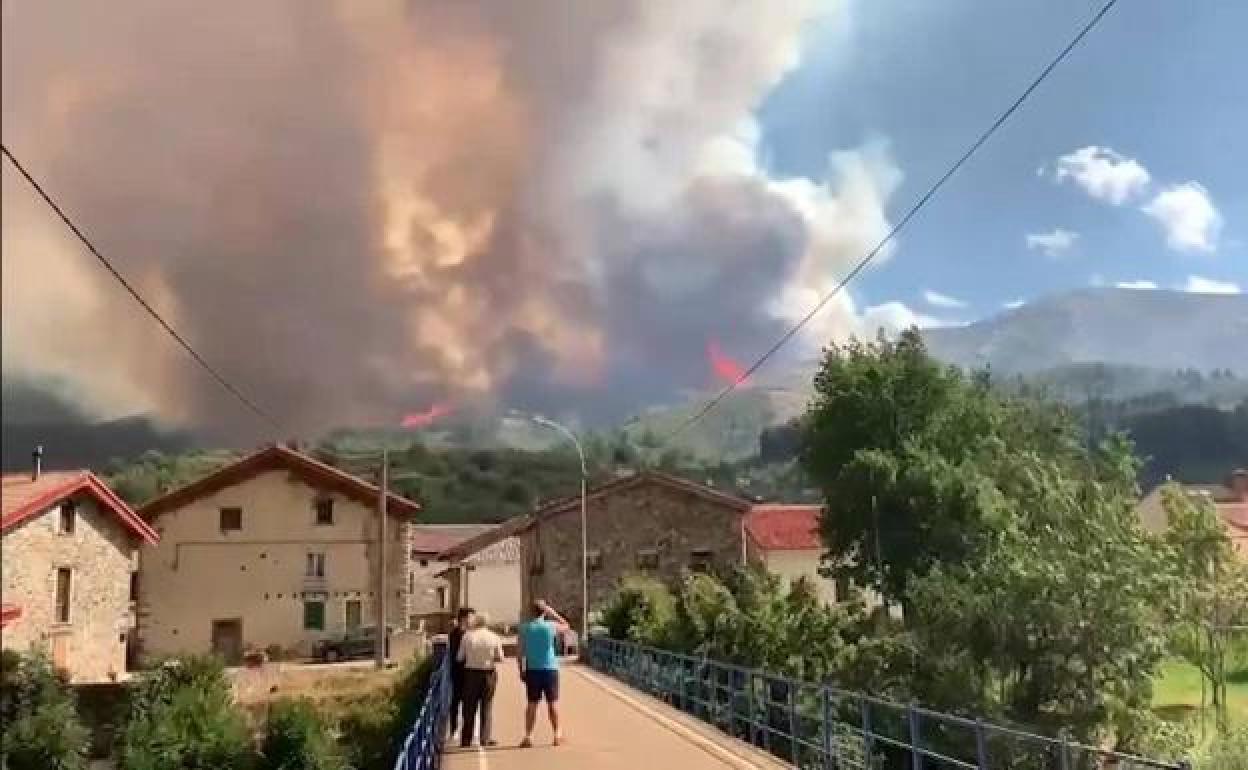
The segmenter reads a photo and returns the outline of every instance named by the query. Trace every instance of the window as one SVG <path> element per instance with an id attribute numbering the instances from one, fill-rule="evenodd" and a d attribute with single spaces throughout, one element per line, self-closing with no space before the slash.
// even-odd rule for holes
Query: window
<path id="1" fill-rule="evenodd" d="M 303 607 L 303 626 L 304 630 L 315 631 L 323 631 L 325 627 L 325 605 L 324 601 L 305 601 Z"/>
<path id="2" fill-rule="evenodd" d="M 602 567 L 602 551 L 595 549 L 587 552 L 586 557 L 588 569 L 593 570 L 600 570 Z"/>
<path id="3" fill-rule="evenodd" d="M 329 526 L 334 524 L 334 502 L 333 498 L 327 497 L 319 497 L 315 503 L 315 523 L 319 526 Z"/>
<path id="4" fill-rule="evenodd" d="M 136 571 L 130 573 L 130 577 L 129 600 L 133 602 L 139 601 L 139 573 Z"/>
<path id="5" fill-rule="evenodd" d="M 657 549 L 644 549 L 637 552 L 637 567 L 640 569 L 657 569 L 659 565 L 659 555 Z"/>
<path id="6" fill-rule="evenodd" d="M 695 572 L 706 573 L 710 571 L 712 564 L 713 557 L 711 549 L 695 549 L 691 552 L 690 563 L 690 569 Z"/>
<path id="7" fill-rule="evenodd" d="M 312 578 L 325 578 L 325 553 L 307 553 L 305 576 Z"/>
<path id="8" fill-rule="evenodd" d="M 349 600 L 345 602 L 345 625 L 348 630 L 353 630 L 359 628 L 362 622 L 362 605 L 360 600 Z"/>
<path id="9" fill-rule="evenodd" d="M 242 527 L 241 516 L 242 518 L 242 511 L 241 507 L 224 507 L 219 510 L 220 531 L 241 531 Z"/>
<path id="10" fill-rule="evenodd" d="M 72 570 L 68 568 L 58 568 L 57 573 L 55 604 L 55 619 L 57 623 L 67 624 L 71 621 L 70 608 L 72 585 Z"/>
<path id="11" fill-rule="evenodd" d="M 66 500 L 60 505 L 58 531 L 62 534 L 73 534 L 75 529 L 77 508 L 76 503 L 72 500 Z"/>
<path id="12" fill-rule="evenodd" d="M 415 573 L 408 571 L 408 593 L 411 594 L 415 592 Z"/>
<path id="13" fill-rule="evenodd" d="M 448 590 L 446 586 L 439 586 L 436 590 L 438 608 L 443 610 L 447 608 Z"/>

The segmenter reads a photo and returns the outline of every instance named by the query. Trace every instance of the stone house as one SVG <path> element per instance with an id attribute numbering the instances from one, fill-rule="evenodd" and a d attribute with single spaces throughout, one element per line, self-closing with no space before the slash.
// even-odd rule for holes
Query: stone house
<path id="1" fill-rule="evenodd" d="M 233 663 L 247 649 L 280 648 L 284 653 L 307 654 L 320 639 L 339 636 L 356 627 L 377 625 L 382 562 L 385 566 L 386 625 L 399 631 L 407 626 L 415 584 L 410 544 L 418 504 L 393 494 L 387 496 L 384 551 L 380 544 L 379 489 L 374 485 L 286 446 L 271 446 L 144 505 L 139 512 L 161 535 L 160 544 L 141 553 L 139 591 L 139 635 L 144 653 L 156 656 L 213 652 Z"/>
<path id="2" fill-rule="evenodd" d="M 508 626 L 517 624 L 521 614 L 521 558 L 519 541 L 512 537 L 495 542 L 475 553 L 466 555 L 458 564 L 452 565 L 441 559 L 441 553 L 472 538 L 487 535 L 496 529 L 497 525 L 475 524 L 471 525 L 423 525 L 416 527 L 412 547 L 416 584 L 413 600 L 414 613 L 437 630 L 444 628 L 460 606 L 470 606 L 489 615 L 492 624 Z"/>
<path id="3" fill-rule="evenodd" d="M 1237 469 L 1229 473 L 1224 484 L 1182 484 L 1184 491 L 1189 495 L 1210 501 L 1225 526 L 1235 548 L 1244 558 L 1248 558 L 1248 469 Z M 1164 532 L 1168 524 L 1162 497 L 1163 485 L 1157 487 L 1142 499 L 1136 509 L 1144 528 L 1156 533 Z"/>
<path id="4" fill-rule="evenodd" d="M 609 597 L 623 577 L 632 574 L 649 575 L 664 581 L 677 581 L 686 570 L 710 570 L 743 564 L 747 556 L 743 526 L 752 502 L 706 486 L 658 472 L 648 471 L 611 481 L 587 492 L 588 585 L 590 609 L 598 607 Z M 526 607 L 536 598 L 546 598 L 578 627 L 581 615 L 582 577 L 580 496 L 549 503 L 533 513 L 511 519 L 491 531 L 444 551 L 441 558 L 458 566 L 470 556 L 508 538 L 517 538 L 520 546 L 522 607 Z"/>
<path id="5" fill-rule="evenodd" d="M 115 680 L 126 671 L 127 653 L 135 620 L 132 597 L 139 545 L 156 545 L 159 535 L 90 471 L 40 472 L 37 461 L 32 474 L 4 474 L 3 479 L 2 549 L 3 601 L 0 636 L 4 649 L 42 649 L 76 684 Z"/>

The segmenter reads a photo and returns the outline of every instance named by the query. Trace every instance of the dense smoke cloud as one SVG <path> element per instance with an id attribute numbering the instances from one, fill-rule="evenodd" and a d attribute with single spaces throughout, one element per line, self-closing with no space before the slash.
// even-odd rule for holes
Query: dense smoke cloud
<path id="1" fill-rule="evenodd" d="M 799 59 L 803 31 L 830 3 L 624 2 L 274 2 L 225 4 L 128 0 L 122 3 L 14 2 L 4 8 L 4 138 L 128 274 L 208 359 L 294 430 L 311 433 L 334 425 L 393 422 L 434 402 L 502 403 L 607 419 L 713 381 L 704 354 L 709 339 L 741 359 L 759 353 L 884 232 L 884 204 L 899 178 L 881 146 L 834 154 L 825 180 L 772 178 L 758 163 L 758 133 L 749 116 L 766 93 Z M 6 169 L 4 176 L 4 353 L 6 370 L 71 377 L 99 411 L 146 409 L 178 422 L 242 433 L 259 428 L 145 319 Z M 854 311 L 846 300 L 822 315 L 815 340 L 854 331 Z"/>

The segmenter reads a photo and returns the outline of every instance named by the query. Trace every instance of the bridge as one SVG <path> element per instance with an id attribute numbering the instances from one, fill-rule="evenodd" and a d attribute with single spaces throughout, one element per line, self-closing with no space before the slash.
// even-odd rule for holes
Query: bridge
<path id="1" fill-rule="evenodd" d="M 988 768 L 1029 767 L 1057 770 L 1092 767 L 1126 770 L 1186 770 L 1186 765 L 1133 756 L 862 694 L 623 642 L 596 638 L 590 642 L 587 662 L 567 665 L 561 675 L 562 745 L 554 746 L 544 712 L 540 714 L 533 747 L 522 749 L 524 690 L 513 661 L 501 668 L 493 710 L 495 747 L 463 749 L 444 740 L 449 678 L 439 666 L 421 711 L 394 770 L 557 770 L 653 768 L 765 770 L 796 767 L 847 770 L 906 768 L 910 770 L 984 770 Z"/>

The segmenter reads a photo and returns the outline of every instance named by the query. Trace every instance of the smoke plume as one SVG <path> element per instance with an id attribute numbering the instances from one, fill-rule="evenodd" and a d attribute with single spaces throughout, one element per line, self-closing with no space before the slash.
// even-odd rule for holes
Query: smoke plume
<path id="1" fill-rule="evenodd" d="M 800 60 L 804 29 L 831 5 L 825 2 L 742 3 L 708 0 L 599 2 L 451 0 L 219 3 L 149 0 L 86 4 L 49 0 L 4 4 L 4 140 L 107 253 L 206 358 L 293 431 L 308 433 L 343 424 L 392 424 L 421 404 L 479 402 L 610 419 L 705 383 L 707 339 L 746 356 L 762 351 L 887 228 L 884 205 L 899 177 L 881 146 L 848 150 L 831 157 L 825 179 L 776 178 L 758 163 L 760 136 L 750 116 L 765 95 Z M 103 413 L 148 410 L 172 422 L 244 436 L 261 428 L 175 347 L 66 233 L 7 166 L 4 173 L 4 369 L 73 379 L 89 407 Z M 813 341 L 854 331 L 855 315 L 847 300 L 827 310 Z"/>

